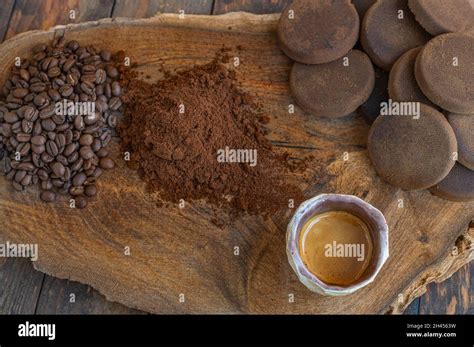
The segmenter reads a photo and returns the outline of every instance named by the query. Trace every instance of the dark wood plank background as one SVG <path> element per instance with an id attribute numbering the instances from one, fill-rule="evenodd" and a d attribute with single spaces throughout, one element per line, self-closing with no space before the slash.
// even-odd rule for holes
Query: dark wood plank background
<path id="1" fill-rule="evenodd" d="M 1 0 L 0 13 L 0 42 L 22 32 L 37 29 L 46 29 L 59 24 L 75 23 L 109 17 L 130 17 L 143 18 L 152 16 L 158 12 L 177 12 L 181 9 L 190 14 L 221 14 L 233 11 L 245 11 L 257 13 L 268 13 L 279 12 L 292 0 L 67 0 Z M 29 260 L 23 259 L 8 259 L 0 258 L 0 314 L 139 314 L 143 313 L 106 300 L 103 296 L 89 286 L 48 276 L 34 270 Z M 468 264 L 446 281 L 442 283 L 429 285 L 428 292 L 409 306 L 404 314 L 474 314 L 474 290 L 471 286 L 471 281 L 474 281 L 474 265 Z M 71 21 L 68 13 L 74 9 L 77 17 Z"/>

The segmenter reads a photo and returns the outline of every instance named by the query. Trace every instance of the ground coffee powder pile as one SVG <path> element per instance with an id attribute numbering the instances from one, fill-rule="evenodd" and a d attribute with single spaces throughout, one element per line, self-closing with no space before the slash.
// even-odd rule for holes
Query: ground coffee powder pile
<path id="1" fill-rule="evenodd" d="M 221 62 L 226 60 L 222 56 L 207 64 L 193 67 L 151 85 L 134 77 L 128 80 L 127 91 L 123 98 L 126 108 L 123 120 L 119 126 L 123 149 L 131 154 L 130 167 L 141 171 L 151 190 L 160 192 L 160 197 L 166 202 L 192 201 L 201 199 L 221 207 L 230 207 L 235 211 L 245 211 L 251 214 L 269 215 L 281 209 L 288 208 L 289 199 L 293 199 L 296 206 L 303 200 L 302 192 L 295 186 L 285 183 L 285 176 L 295 167 L 288 163 L 287 155 L 274 152 L 271 144 L 265 137 L 265 132 L 261 124 L 268 122 L 268 117 L 262 115 L 254 98 L 240 89 L 235 72 L 230 70 Z M 239 163 L 233 162 L 232 152 L 243 149 L 256 151 L 256 162 Z M 228 161 L 223 163 L 221 158 L 226 158 L 226 152 Z"/>

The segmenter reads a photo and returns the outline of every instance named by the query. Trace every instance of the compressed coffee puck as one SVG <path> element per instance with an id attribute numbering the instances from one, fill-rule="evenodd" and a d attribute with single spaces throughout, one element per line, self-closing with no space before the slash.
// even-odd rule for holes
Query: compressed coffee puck
<path id="1" fill-rule="evenodd" d="M 388 91 L 388 87 L 389 73 L 377 67 L 375 67 L 375 82 L 373 90 L 368 100 L 360 106 L 360 112 L 364 118 L 369 124 L 373 123 L 380 113 L 381 103 L 388 101 L 389 97 Z"/>
<path id="2" fill-rule="evenodd" d="M 356 50 L 351 50 L 346 56 L 330 63 L 315 65 L 308 65 L 299 63 L 295 63 L 292 69 L 290 77 L 290 89 L 297 103 L 302 109 L 319 117 L 326 117 L 335 118 L 344 116 L 349 114 L 356 110 L 359 106 L 367 100 L 371 93 L 374 85 L 374 73 L 373 66 L 368 56 L 363 52 Z"/>
<path id="3" fill-rule="evenodd" d="M 408 115 L 382 115 L 377 118 L 370 129 L 368 141 L 368 152 L 376 171 L 380 177 L 392 185 L 406 190 L 425 189 L 433 186 L 445 178 L 455 164 L 455 154 L 457 150 L 457 144 L 454 132 L 443 114 L 428 106 L 421 104 L 419 118 Z"/>
<path id="4" fill-rule="evenodd" d="M 407 0 L 379 0 L 369 8 L 364 17 L 361 29 L 361 42 L 365 51 L 376 65 L 387 71 L 389 71 L 396 60 L 404 53 L 410 49 L 423 45 L 430 40 L 430 36 L 416 21 L 414 16 L 410 11 L 407 5 Z"/>
<path id="5" fill-rule="evenodd" d="M 365 14 L 370 7 L 371 6 L 377 1 L 375 0 L 352 0 L 352 2 L 356 9 L 358 13 L 361 20 L 362 20 Z"/>
<path id="6" fill-rule="evenodd" d="M 456 136 L 458 144 L 458 161 L 463 165 L 471 170 L 474 170 L 474 115 L 464 115 L 451 113 L 447 115 L 448 121 L 452 127 Z"/>
<path id="7" fill-rule="evenodd" d="M 472 171 L 457 162 L 456 164 L 446 178 L 430 189 L 433 194 L 446 200 L 455 201 L 470 201 L 474 200 L 474 171 Z"/>
<path id="8" fill-rule="evenodd" d="M 421 91 L 417 83 L 414 70 L 416 59 L 422 47 L 418 47 L 413 49 L 412 49 L 402 55 L 395 63 L 390 71 L 388 87 L 389 95 L 393 101 L 404 102 L 420 102 L 432 107 L 437 108 Z"/>
<path id="9" fill-rule="evenodd" d="M 409 9 L 414 13 L 416 19 L 425 30 L 434 36 L 446 33 L 459 32 L 466 30 L 474 21 L 474 8 L 471 4 L 471 0 L 450 0 L 446 1 L 438 0 L 408 0 Z"/>
<path id="10" fill-rule="evenodd" d="M 320 64 L 333 61 L 343 56 L 354 46 L 358 39 L 360 22 L 356 9 L 349 0 L 296 0 L 283 11 L 278 26 L 278 37 L 281 49 L 291 58 L 299 62 L 309 64 Z"/>
<path id="11" fill-rule="evenodd" d="M 424 47 L 418 55 L 415 65 L 415 76 L 418 84 L 423 93 L 434 103 L 444 109 L 454 113 L 469 114 L 474 114 L 474 37 L 465 33 L 452 33 L 440 35 L 434 38 L 428 43 Z"/>

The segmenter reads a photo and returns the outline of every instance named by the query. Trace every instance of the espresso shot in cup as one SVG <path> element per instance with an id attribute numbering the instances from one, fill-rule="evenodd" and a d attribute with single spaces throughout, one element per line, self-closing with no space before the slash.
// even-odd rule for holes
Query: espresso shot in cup
<path id="1" fill-rule="evenodd" d="M 296 211 L 287 228 L 287 253 L 290 264 L 300 280 L 308 289 L 323 295 L 337 296 L 350 294 L 372 282 L 375 278 L 388 257 L 388 227 L 382 213 L 370 204 L 355 196 L 336 194 L 322 194 L 302 203 Z"/>

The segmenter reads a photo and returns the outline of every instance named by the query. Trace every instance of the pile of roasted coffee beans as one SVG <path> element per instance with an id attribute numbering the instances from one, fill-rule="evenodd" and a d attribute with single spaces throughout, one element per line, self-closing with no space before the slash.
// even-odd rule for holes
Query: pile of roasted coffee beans
<path id="1" fill-rule="evenodd" d="M 70 195 L 74 200 L 73 207 L 84 208 L 87 204 L 87 197 L 93 197 L 97 194 L 96 181 L 103 171 L 114 168 L 114 162 L 108 156 L 107 146 L 111 139 L 111 132 L 122 112 L 121 87 L 118 81 L 119 70 L 110 52 L 91 46 L 81 46 L 76 40 L 65 44 L 64 38 L 56 38 L 51 45 L 42 44 L 34 47 L 31 59 L 21 59 L 18 65 L 12 68 L 10 77 L 6 81 L 3 88 L 4 101 L 0 102 L 0 173 L 10 180 L 16 190 L 23 191 L 29 186 L 40 184 L 41 190 L 40 199 L 46 202 L 56 201 L 57 194 Z M 88 113 L 80 113 L 86 109 L 77 105 L 89 105 Z M 62 106 L 77 106 L 59 108 Z"/>

